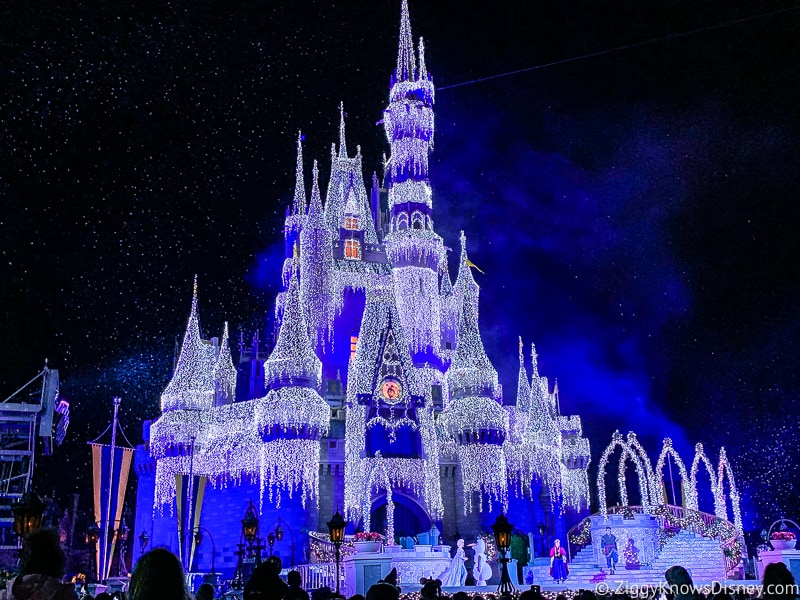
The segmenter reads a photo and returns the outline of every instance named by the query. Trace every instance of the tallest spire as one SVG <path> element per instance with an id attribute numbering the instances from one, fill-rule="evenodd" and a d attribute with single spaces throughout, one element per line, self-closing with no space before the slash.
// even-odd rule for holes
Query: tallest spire
<path id="1" fill-rule="evenodd" d="M 304 184 L 303 167 L 302 142 L 303 138 L 302 132 L 298 132 L 297 147 L 296 172 L 296 182 L 292 210 L 292 214 L 297 215 L 301 215 L 305 213 L 306 209 L 306 196 Z"/>
<path id="2" fill-rule="evenodd" d="M 399 42 L 396 77 L 397 81 L 413 81 L 415 78 L 415 66 L 414 45 L 411 30 L 408 4 L 408 0 L 402 0 Z"/>
<path id="3" fill-rule="evenodd" d="M 339 137 L 339 158 L 347 158 L 346 140 L 345 129 L 345 118 L 346 114 L 343 105 L 343 100 L 340 104 L 340 114 Z"/>

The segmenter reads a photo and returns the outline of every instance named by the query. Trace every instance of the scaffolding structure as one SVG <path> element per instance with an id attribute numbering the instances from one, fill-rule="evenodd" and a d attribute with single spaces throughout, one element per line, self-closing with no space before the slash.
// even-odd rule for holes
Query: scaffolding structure
<path id="1" fill-rule="evenodd" d="M 0 551 L 16 549 L 20 543 L 13 529 L 13 516 L 11 508 L 30 488 L 37 454 L 42 455 L 51 455 L 64 439 L 69 423 L 69 402 L 58 397 L 59 380 L 58 371 L 45 366 L 41 372 L 0 403 Z M 41 387 L 35 385 L 41 378 Z"/>

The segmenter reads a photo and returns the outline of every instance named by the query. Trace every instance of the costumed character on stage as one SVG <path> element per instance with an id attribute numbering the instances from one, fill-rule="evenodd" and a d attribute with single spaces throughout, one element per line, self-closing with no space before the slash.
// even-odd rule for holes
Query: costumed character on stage
<path id="1" fill-rule="evenodd" d="M 457 548 L 455 554 L 452 558 L 449 566 L 438 578 L 441 582 L 441 587 L 463 587 L 467 576 L 467 570 L 465 564 L 467 559 L 465 554 L 463 538 L 457 541 Z"/>
<path id="2" fill-rule="evenodd" d="M 607 567 L 609 570 L 610 574 L 614 574 L 618 559 L 617 539 L 611 532 L 611 528 L 606 526 L 605 534 L 601 539 L 601 546 L 607 562 Z"/>
<path id="3" fill-rule="evenodd" d="M 484 540 L 482 538 L 478 538 L 475 544 L 470 545 L 475 547 L 473 574 L 476 586 L 487 586 L 487 580 L 491 578 L 492 574 L 491 566 L 488 564 L 487 557 L 485 553 L 486 547 Z"/>
<path id="4" fill-rule="evenodd" d="M 554 539 L 554 546 L 550 551 L 550 574 L 557 583 L 563 582 L 567 579 L 569 572 L 567 565 L 567 556 L 565 550 L 561 547 L 559 539 Z"/>

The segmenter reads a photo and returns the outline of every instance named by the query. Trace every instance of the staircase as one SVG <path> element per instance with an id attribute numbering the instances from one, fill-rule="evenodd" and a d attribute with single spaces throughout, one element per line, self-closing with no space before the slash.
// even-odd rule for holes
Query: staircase
<path id="1" fill-rule="evenodd" d="M 569 577 L 567 582 L 572 588 L 577 584 L 593 586 L 602 583 L 615 586 L 620 584 L 637 585 L 664 583 L 664 572 L 671 566 L 680 565 L 686 568 L 692 576 L 694 583 L 724 580 L 724 568 L 723 557 L 719 542 L 687 531 L 681 531 L 667 541 L 656 559 L 649 565 L 641 565 L 636 569 L 627 569 L 621 552 L 614 575 L 608 574 L 605 562 L 599 565 L 595 564 L 595 554 L 591 545 L 582 548 L 575 556 L 569 566 Z M 549 565 L 534 567 L 534 582 L 541 585 L 552 583 L 549 573 Z"/>

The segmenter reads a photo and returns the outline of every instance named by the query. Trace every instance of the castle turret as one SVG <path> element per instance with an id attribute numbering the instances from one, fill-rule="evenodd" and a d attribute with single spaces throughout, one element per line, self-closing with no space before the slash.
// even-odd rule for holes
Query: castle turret
<path id="1" fill-rule="evenodd" d="M 285 249 L 285 258 L 283 268 L 283 279 L 284 289 L 287 288 L 293 264 L 294 253 L 306 220 L 306 199 L 303 164 L 302 142 L 304 138 L 301 132 L 298 132 L 297 146 L 295 191 L 291 207 L 286 216 L 284 229 Z"/>
<path id="2" fill-rule="evenodd" d="M 161 412 L 184 409 L 197 410 L 212 407 L 214 398 L 214 370 L 217 357 L 217 349 L 211 342 L 202 340 L 199 325 L 197 288 L 197 280 L 195 276 L 190 314 L 180 351 L 173 374 L 161 397 Z"/>
<path id="3" fill-rule="evenodd" d="M 509 415 L 495 398 L 498 388 L 497 374 L 485 352 L 478 327 L 477 316 L 466 298 L 461 313 L 458 342 L 448 373 L 451 399 L 441 416 L 447 433 L 455 439 L 459 465 L 462 471 L 464 490 L 464 511 L 482 510 L 483 494 L 487 495 L 489 503 L 500 502 L 507 509 L 508 495 L 505 455 L 502 448 L 509 431 Z M 472 502 L 477 492 L 477 508 Z"/>
<path id="4" fill-rule="evenodd" d="M 319 173 L 316 159 L 313 168 L 313 178 L 312 193 L 305 225 L 300 235 L 300 298 L 313 347 L 319 347 L 329 339 L 332 334 L 334 313 L 332 302 L 331 277 L 333 269 L 332 234 L 326 226 L 318 180 Z"/>
<path id="5" fill-rule="evenodd" d="M 216 388 L 215 377 L 219 349 L 213 341 L 202 340 L 199 326 L 197 280 L 195 276 L 191 309 L 184 338 L 173 375 L 161 397 L 162 414 L 150 427 L 150 451 L 156 462 L 155 504 L 162 507 L 175 499 L 175 475 L 195 470 L 192 457 L 203 442 L 202 414 L 214 405 Z"/>
<path id="6" fill-rule="evenodd" d="M 234 402 L 237 383 L 237 371 L 234 365 L 230 349 L 228 323 L 225 322 L 218 358 L 216 362 L 214 373 L 215 387 L 215 397 L 214 406 L 220 406 Z"/>
<path id="7" fill-rule="evenodd" d="M 309 337 L 304 312 L 301 308 L 297 268 L 295 266 L 285 298 L 283 319 L 274 349 L 265 363 L 266 384 L 269 390 L 266 397 L 256 402 L 255 419 L 263 443 L 261 469 L 262 494 L 266 489 L 270 499 L 280 506 L 281 491 L 286 491 L 291 498 L 296 491 L 300 493 L 303 504 L 318 497 L 320 438 L 328 433 L 330 421 L 330 409 L 319 393 L 322 374 L 321 363 L 315 352 Z"/>
<path id="8" fill-rule="evenodd" d="M 338 239 L 342 238 L 353 239 L 349 232 L 358 229 L 361 233 L 359 237 L 360 243 L 377 244 L 377 237 L 362 172 L 362 158 L 359 145 L 355 157 L 351 158 L 347 154 L 345 130 L 345 114 L 343 104 L 340 105 L 339 148 L 337 152 L 335 143 L 331 150 L 331 172 L 325 204 L 325 222 L 330 232 Z M 356 217 L 349 228 L 345 226 L 345 207 L 351 202 L 351 215 Z M 363 247 L 358 247 L 358 260 L 363 256 Z M 339 253 L 344 254 L 344 244 L 339 246 Z M 355 258 L 355 252 L 351 252 L 351 256 L 344 256 L 344 258 Z"/>

